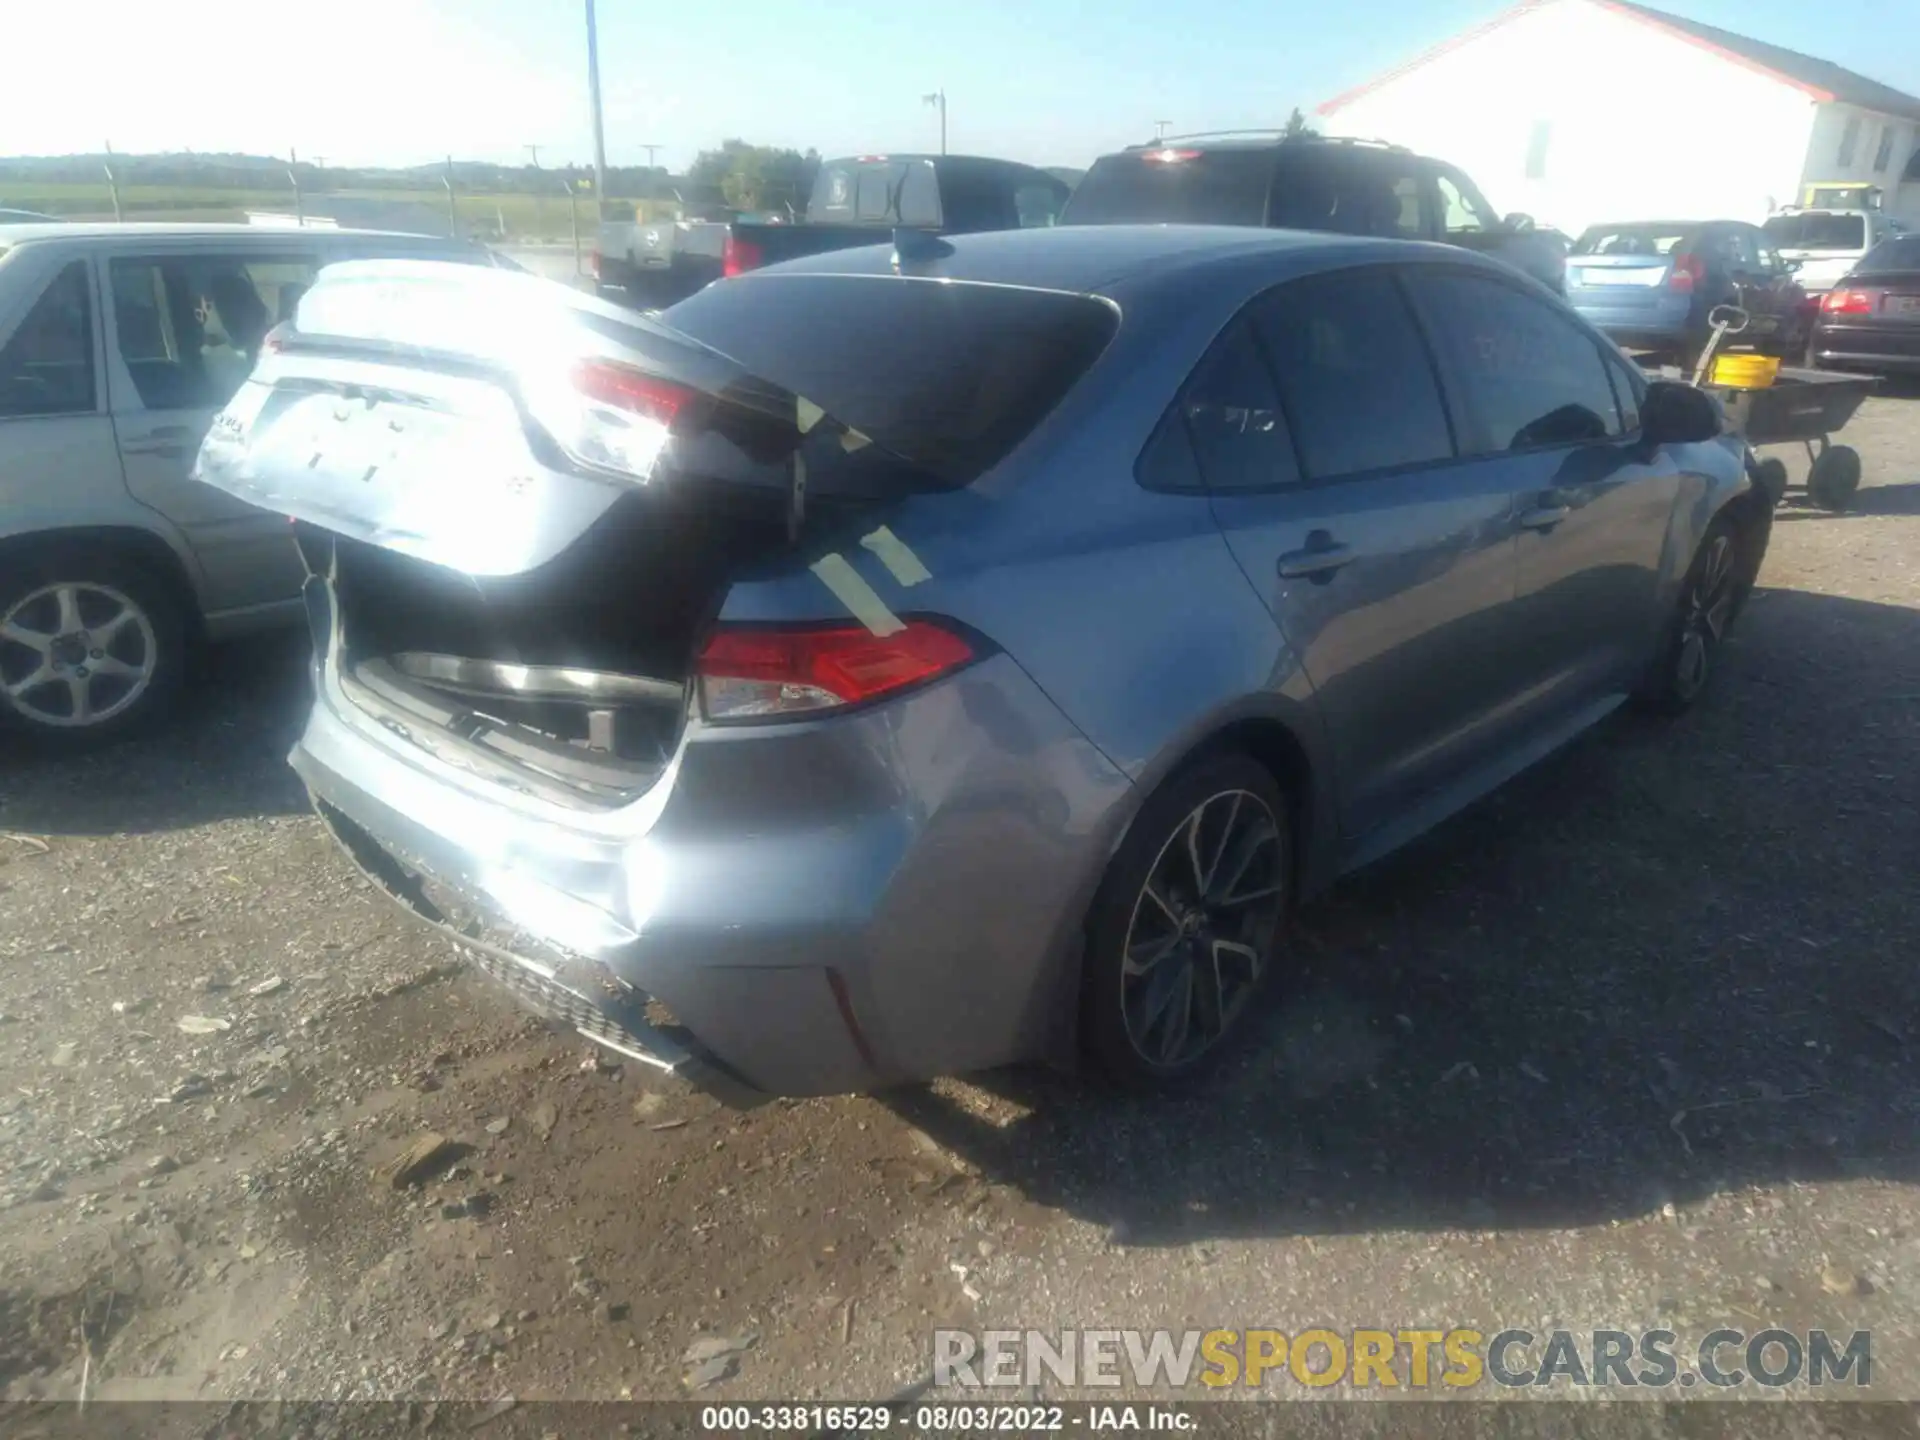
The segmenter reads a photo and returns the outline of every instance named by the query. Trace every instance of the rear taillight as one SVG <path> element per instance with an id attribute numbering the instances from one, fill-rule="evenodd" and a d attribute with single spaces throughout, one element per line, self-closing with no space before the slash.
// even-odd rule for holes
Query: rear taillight
<path id="1" fill-rule="evenodd" d="M 869 702 L 924 683 L 964 667 L 977 657 L 973 645 L 955 631 L 930 620 L 914 619 L 885 636 L 857 624 L 797 628 L 731 627 L 715 631 L 701 651 L 696 664 L 702 713 L 710 721 L 746 720 L 815 714 Z"/>
<path id="2" fill-rule="evenodd" d="M 1677 254 L 1672 257 L 1672 268 L 1668 283 L 1670 289 L 1683 293 L 1691 293 L 1697 284 L 1705 276 L 1705 264 L 1701 257 L 1691 254 Z"/>
<path id="3" fill-rule="evenodd" d="M 1875 292 L 1845 289 L 1830 290 L 1821 300 L 1821 309 L 1824 314 L 1834 315 L 1870 314 L 1874 311 L 1877 297 Z"/>
<path id="4" fill-rule="evenodd" d="M 764 262 L 762 248 L 752 242 L 741 240 L 729 231 L 723 242 L 722 269 L 724 277 L 731 278 L 760 267 Z"/>
<path id="5" fill-rule="evenodd" d="M 626 364 L 598 358 L 577 361 L 568 369 L 551 378 L 544 370 L 522 381 L 529 413 L 570 459 L 583 466 L 636 480 L 647 480 L 670 435 L 672 424 L 696 393 Z"/>

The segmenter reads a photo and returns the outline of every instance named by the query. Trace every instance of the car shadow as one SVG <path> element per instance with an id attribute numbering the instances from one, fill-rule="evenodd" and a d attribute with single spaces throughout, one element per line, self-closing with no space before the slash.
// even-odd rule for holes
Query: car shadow
<path id="1" fill-rule="evenodd" d="M 1920 482 L 1907 481 L 1863 486 L 1850 500 L 1846 510 L 1837 512 L 1818 507 L 1803 491 L 1790 491 L 1775 512 L 1776 520 L 1796 521 L 1813 519 L 1842 520 L 1853 518 L 1920 515 Z"/>
<path id="2" fill-rule="evenodd" d="M 969 1099 L 943 1085 L 894 1092 L 885 1102 L 989 1178 L 1145 1246 L 1249 1235 L 1581 1225 L 1620 1218 L 1749 1184 L 1845 1177 L 1920 1179 L 1920 997 L 1910 979 L 1920 903 L 1910 864 L 1920 845 L 1920 611 L 1792 591 L 1759 591 L 1709 700 L 1677 723 L 1621 716 L 1389 860 L 1351 877 L 1301 913 L 1279 991 L 1230 1060 L 1189 1092 L 1169 1097 L 1118 1093 L 1095 1082 L 1022 1069 L 978 1078 L 998 1100 Z"/>
<path id="3" fill-rule="evenodd" d="M 33 836 L 135 834 L 172 830 L 226 819 L 301 813 L 308 807 L 303 787 L 285 761 L 312 698 L 307 663 L 310 652 L 304 634 L 278 634 L 211 647 L 186 684 L 177 712 L 159 732 L 91 753 L 64 756 L 25 743 L 0 750 L 0 831 Z"/>

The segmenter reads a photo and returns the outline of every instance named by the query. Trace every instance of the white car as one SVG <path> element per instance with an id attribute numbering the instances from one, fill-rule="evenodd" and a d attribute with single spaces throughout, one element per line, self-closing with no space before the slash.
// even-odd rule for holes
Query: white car
<path id="1" fill-rule="evenodd" d="M 190 651 L 201 643 L 298 620 L 304 572 L 286 522 L 189 479 L 204 432 L 252 368 L 262 342 L 327 262 L 353 258 L 410 257 L 494 263 L 485 248 L 430 237 L 336 230 L 269 231 L 246 225 L 0 224 L 0 725 L 65 745 L 111 739 L 157 720 L 179 689 Z"/>
<path id="2" fill-rule="evenodd" d="M 1821 294 L 1835 286 L 1876 243 L 1902 230 L 1900 223 L 1879 210 L 1822 208 L 1789 208 L 1766 219 L 1761 229 L 1780 256 L 1794 266 L 1794 280 L 1809 294 Z"/>

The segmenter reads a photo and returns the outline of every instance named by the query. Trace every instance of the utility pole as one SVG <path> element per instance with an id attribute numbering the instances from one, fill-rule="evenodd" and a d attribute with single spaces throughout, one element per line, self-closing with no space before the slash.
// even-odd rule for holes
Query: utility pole
<path id="1" fill-rule="evenodd" d="M 123 220 L 122 207 L 115 173 L 112 163 L 113 154 L 110 142 L 104 142 L 105 160 L 103 168 L 110 192 L 116 223 Z"/>
<path id="2" fill-rule="evenodd" d="M 532 167 L 536 172 L 534 196 L 535 224 L 539 239 L 544 241 L 547 237 L 545 222 L 545 208 L 546 198 L 541 188 L 539 179 L 540 167 L 538 157 L 539 146 L 530 144 L 525 146 L 530 156 Z M 501 229 L 504 238 L 505 225 L 503 221 Z"/>
<path id="3" fill-rule="evenodd" d="M 1156 129 L 1155 140 L 1164 138 L 1171 122 L 1167 120 L 1157 120 L 1154 122 Z"/>
<path id="4" fill-rule="evenodd" d="M 639 147 L 647 152 L 649 170 L 655 168 L 655 156 L 658 150 L 665 147 L 657 144 L 644 144 Z"/>
<path id="5" fill-rule="evenodd" d="M 585 0 L 588 72 L 594 154 L 594 183 L 596 195 L 596 215 L 603 216 L 606 197 L 605 176 L 606 165 L 598 54 L 595 0 Z"/>
<path id="6" fill-rule="evenodd" d="M 290 163 L 287 175 L 292 188 L 297 228 L 304 228 L 304 216 L 301 190 L 297 172 L 297 149 L 290 149 Z"/>
<path id="7" fill-rule="evenodd" d="M 446 159 L 446 166 L 444 182 L 447 193 L 448 210 L 450 230 L 450 237 L 456 239 L 460 238 L 460 232 L 455 191 L 454 164 L 450 154 Z"/>
<path id="8" fill-rule="evenodd" d="M 524 147 L 529 154 L 531 166 L 537 171 L 540 167 L 538 156 L 539 145 L 529 144 Z"/>
<path id="9" fill-rule="evenodd" d="M 947 99 L 943 88 L 938 91 L 922 96 L 924 104 L 938 107 L 940 119 L 940 153 L 944 156 L 947 152 Z"/>

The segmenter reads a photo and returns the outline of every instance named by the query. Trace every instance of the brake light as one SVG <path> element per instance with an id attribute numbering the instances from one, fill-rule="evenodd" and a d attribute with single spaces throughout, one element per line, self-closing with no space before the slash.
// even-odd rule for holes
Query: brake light
<path id="1" fill-rule="evenodd" d="M 723 721 L 814 714 L 875 700 L 955 671 L 976 659 L 974 647 L 959 634 L 933 621 L 915 619 L 889 635 L 878 635 L 861 625 L 850 624 L 788 629 L 737 627 L 718 630 L 705 643 L 696 664 L 702 711 L 707 720 Z"/>
<path id="2" fill-rule="evenodd" d="M 1683 253 L 1672 256 L 1672 271 L 1668 283 L 1669 288 L 1680 293 L 1691 293 L 1695 287 L 1705 276 L 1705 263 L 1700 256 Z"/>
<path id="3" fill-rule="evenodd" d="M 762 248 L 757 244 L 739 239 L 730 231 L 723 241 L 722 272 L 724 277 L 732 278 L 764 264 Z"/>
<path id="4" fill-rule="evenodd" d="M 639 482 L 649 478 L 669 438 L 675 419 L 696 393 L 629 365 L 592 357 L 577 361 L 564 370 L 535 367 L 522 380 L 527 411 L 569 458 L 581 466 Z"/>
<path id="5" fill-rule="evenodd" d="M 1164 148 L 1147 152 L 1144 157 L 1148 161 L 1162 163 L 1176 163 L 1197 158 L 1203 153 L 1199 150 Z"/>
<path id="6" fill-rule="evenodd" d="M 583 360 L 574 366 L 571 378 L 574 388 L 583 396 L 627 412 L 647 416 L 670 426 L 679 411 L 692 397 L 692 391 L 629 366 L 605 360 Z"/>
<path id="7" fill-rule="evenodd" d="M 1875 307 L 1875 296 L 1873 292 L 1843 289 L 1837 289 L 1828 292 L 1821 300 L 1821 311 L 1826 314 L 1871 314 Z"/>

